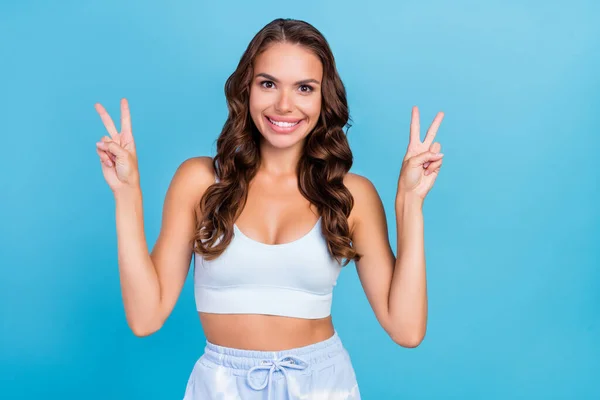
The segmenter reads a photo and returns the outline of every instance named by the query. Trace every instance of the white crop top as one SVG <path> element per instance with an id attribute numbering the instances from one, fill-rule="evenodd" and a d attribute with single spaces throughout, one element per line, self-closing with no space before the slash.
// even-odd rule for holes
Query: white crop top
<path id="1" fill-rule="evenodd" d="M 271 245 L 260 242 L 248 237 L 234 224 L 234 236 L 225 251 L 217 258 L 209 262 L 196 252 L 194 256 L 194 287 L 196 307 L 199 312 L 233 314 L 264 314 L 313 319 L 327 317 L 331 311 L 333 288 L 336 284 L 342 266 L 329 254 L 326 241 L 321 230 L 322 217 L 311 230 L 299 239 L 287 243 Z"/>

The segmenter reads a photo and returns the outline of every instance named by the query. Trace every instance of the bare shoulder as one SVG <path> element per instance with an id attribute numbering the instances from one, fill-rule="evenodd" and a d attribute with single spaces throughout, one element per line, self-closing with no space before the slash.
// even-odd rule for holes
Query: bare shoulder
<path id="1" fill-rule="evenodd" d="M 351 193 L 355 201 L 355 205 L 359 206 L 359 207 L 363 205 L 363 203 L 372 201 L 379 198 L 377 191 L 373 183 L 367 178 L 361 175 L 353 173 L 347 173 L 344 178 L 344 184 L 348 189 Z"/>
<path id="2" fill-rule="evenodd" d="M 190 157 L 183 161 L 178 167 L 170 184 L 169 191 L 177 194 L 180 201 L 184 201 L 190 205 L 195 205 L 200 199 L 207 188 L 215 182 L 215 175 L 212 158 L 207 156 Z"/>
<path id="3" fill-rule="evenodd" d="M 198 185 L 206 184 L 209 185 L 215 182 L 215 172 L 213 166 L 213 158 L 206 156 L 199 156 L 186 159 L 179 166 L 175 176 L 188 181 L 194 181 Z"/>
<path id="4" fill-rule="evenodd" d="M 359 222 L 381 208 L 381 200 L 377 191 L 373 183 L 367 178 L 361 175 L 353 173 L 347 173 L 344 179 L 344 184 L 348 189 L 352 195 L 354 200 L 354 206 L 350 215 L 350 221 L 353 227 Z"/>

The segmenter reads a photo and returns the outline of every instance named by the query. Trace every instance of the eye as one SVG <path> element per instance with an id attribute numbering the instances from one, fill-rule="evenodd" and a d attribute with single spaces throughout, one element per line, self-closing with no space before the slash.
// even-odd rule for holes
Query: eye
<path id="1" fill-rule="evenodd" d="M 309 85 L 302 85 L 300 86 L 301 92 L 308 93 L 309 93 L 313 91 L 313 87 Z M 302 88 L 306 88 L 306 90 L 302 90 Z"/>
<path id="2" fill-rule="evenodd" d="M 269 89 L 273 87 L 268 85 L 273 85 L 275 84 L 271 81 L 263 81 L 259 84 L 263 87 Z"/>

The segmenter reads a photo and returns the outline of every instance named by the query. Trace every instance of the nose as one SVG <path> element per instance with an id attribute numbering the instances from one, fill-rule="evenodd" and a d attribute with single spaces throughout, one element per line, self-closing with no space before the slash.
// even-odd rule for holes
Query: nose
<path id="1" fill-rule="evenodd" d="M 293 107 L 293 103 L 291 97 L 291 96 L 287 91 L 283 90 L 276 101 L 275 108 L 278 112 L 285 113 L 292 111 Z"/>

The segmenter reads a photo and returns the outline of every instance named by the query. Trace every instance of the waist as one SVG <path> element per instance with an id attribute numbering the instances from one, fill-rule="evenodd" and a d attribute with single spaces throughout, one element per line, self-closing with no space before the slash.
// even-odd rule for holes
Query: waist
<path id="1" fill-rule="evenodd" d="M 281 360 L 297 358 L 303 360 L 309 364 L 316 364 L 320 363 L 345 352 L 345 349 L 336 331 L 334 331 L 329 337 L 309 345 L 276 351 L 250 350 L 218 345 L 207 340 L 203 357 L 214 364 L 230 368 L 244 370 L 263 365 L 270 360 Z"/>
<path id="2" fill-rule="evenodd" d="M 319 319 L 305 319 L 284 317 L 271 315 L 249 314 L 216 314 L 199 312 L 201 322 L 207 341 L 216 345 L 246 350 L 281 351 L 294 348 L 301 347 L 325 340 L 335 334 L 331 316 Z"/>

